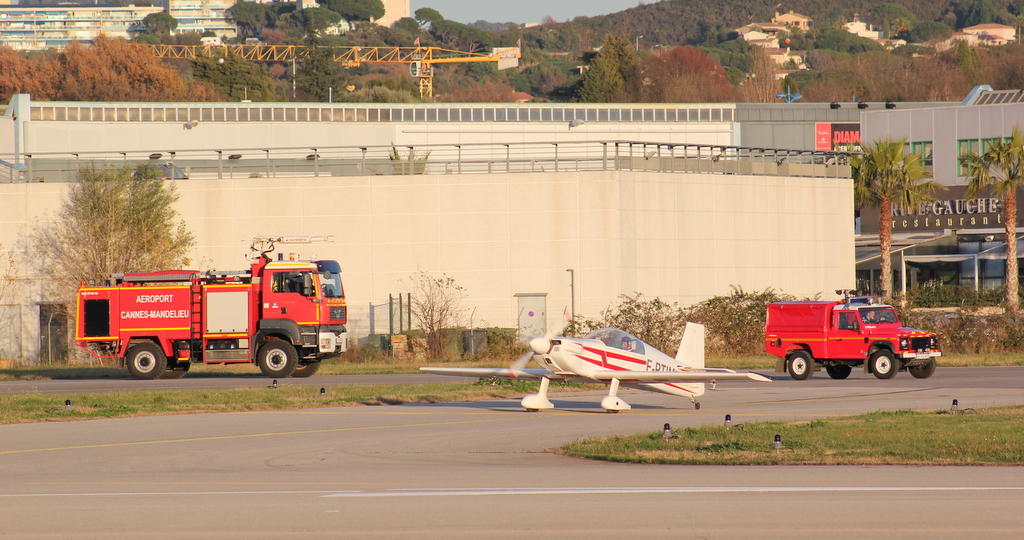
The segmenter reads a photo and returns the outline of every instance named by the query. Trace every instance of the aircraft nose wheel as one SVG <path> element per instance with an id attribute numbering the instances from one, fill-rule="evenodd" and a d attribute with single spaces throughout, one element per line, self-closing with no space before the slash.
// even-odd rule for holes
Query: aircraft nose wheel
<path id="1" fill-rule="evenodd" d="M 695 410 L 699 410 L 701 406 L 699 402 L 694 402 L 694 404 Z"/>

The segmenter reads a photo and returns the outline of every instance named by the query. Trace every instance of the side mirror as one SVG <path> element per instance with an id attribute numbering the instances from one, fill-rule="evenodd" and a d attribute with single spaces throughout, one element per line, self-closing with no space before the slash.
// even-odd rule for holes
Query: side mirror
<path id="1" fill-rule="evenodd" d="M 303 296 L 313 296 L 313 282 L 312 273 L 306 272 L 302 273 L 303 281 L 303 290 L 302 292 Z"/>

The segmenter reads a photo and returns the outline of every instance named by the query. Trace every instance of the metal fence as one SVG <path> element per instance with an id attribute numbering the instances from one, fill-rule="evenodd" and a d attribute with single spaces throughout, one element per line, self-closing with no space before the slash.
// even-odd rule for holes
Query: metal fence
<path id="1" fill-rule="evenodd" d="M 613 170 L 842 178 L 850 176 L 849 153 L 842 152 L 777 149 L 698 144 L 670 144 L 655 142 L 611 140 L 607 141 L 452 144 L 407 146 L 240 148 L 136 152 L 50 153 L 0 155 L 0 182 L 67 182 L 76 180 L 79 168 L 154 165 L 168 179 L 215 178 L 294 177 L 492 173 L 524 173 Z"/>

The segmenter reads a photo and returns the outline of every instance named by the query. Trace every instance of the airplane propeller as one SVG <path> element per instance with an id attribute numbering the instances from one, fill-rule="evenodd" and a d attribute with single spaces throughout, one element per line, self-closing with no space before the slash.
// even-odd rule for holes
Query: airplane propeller
<path id="1" fill-rule="evenodd" d="M 519 357 L 511 364 L 510 368 L 514 370 L 520 370 L 524 369 L 528 364 L 534 355 L 534 353 L 531 349 Z"/>
<path id="2" fill-rule="evenodd" d="M 510 365 L 511 369 L 522 370 L 527 366 L 535 354 L 546 354 L 552 350 L 552 339 L 554 336 L 553 332 L 549 331 L 542 337 L 533 338 L 530 342 L 530 350 L 519 357 Z"/>
<path id="3" fill-rule="evenodd" d="M 547 354 L 551 351 L 553 346 L 552 339 L 554 335 L 550 330 L 542 337 L 533 338 L 530 342 L 530 347 L 533 352 L 537 354 Z"/>

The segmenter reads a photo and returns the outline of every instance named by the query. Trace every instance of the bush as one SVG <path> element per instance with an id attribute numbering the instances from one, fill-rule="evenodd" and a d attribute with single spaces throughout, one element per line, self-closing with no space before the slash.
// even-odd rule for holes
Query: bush
<path id="1" fill-rule="evenodd" d="M 794 299 L 794 297 L 777 292 L 770 288 L 758 293 L 745 293 L 741 288 L 733 287 L 732 293 L 727 296 L 717 296 L 692 306 L 687 313 L 688 320 L 702 324 L 706 327 L 706 354 L 714 356 L 745 356 L 758 354 L 764 352 L 764 331 L 766 323 L 767 307 L 770 303 Z"/>

